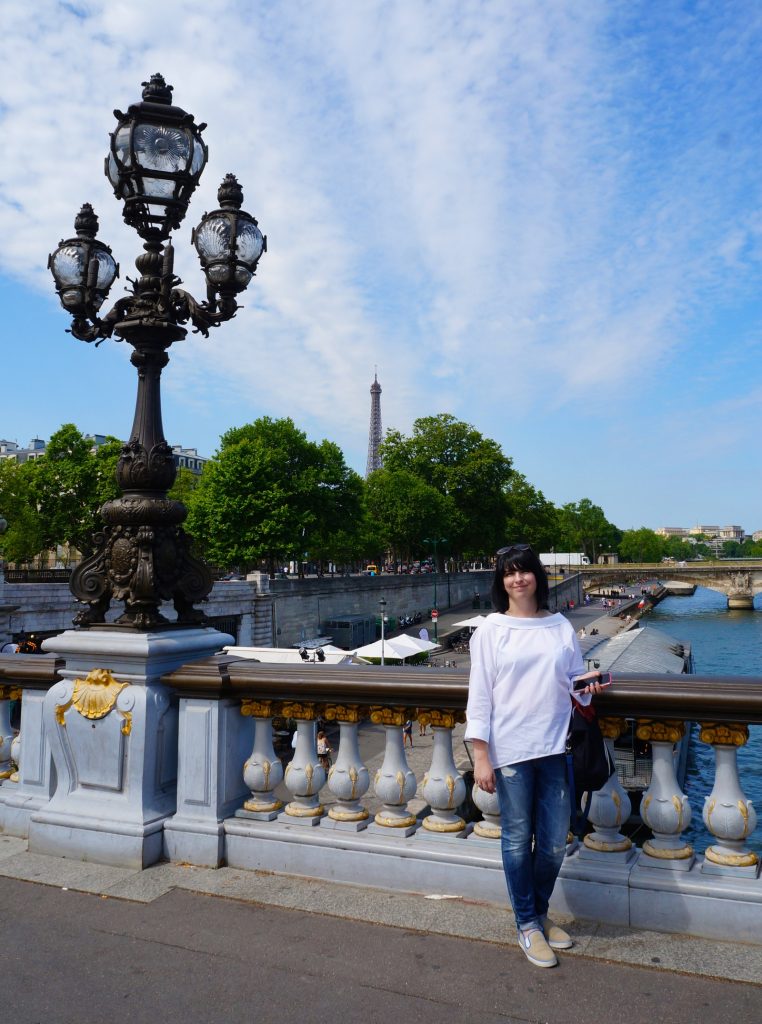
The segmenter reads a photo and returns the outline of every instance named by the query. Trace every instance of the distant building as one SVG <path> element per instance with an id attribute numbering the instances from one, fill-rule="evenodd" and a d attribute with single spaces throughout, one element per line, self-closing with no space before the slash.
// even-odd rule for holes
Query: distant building
<path id="1" fill-rule="evenodd" d="M 0 440 L 0 458 L 12 460 L 20 464 L 22 464 L 40 457 L 44 452 L 46 444 L 44 440 L 37 438 L 33 438 L 27 448 L 20 448 L 16 442 L 4 440 Z"/>
<path id="2" fill-rule="evenodd" d="M 714 525 L 700 524 L 690 528 L 674 527 L 661 527 L 656 529 L 654 533 L 668 538 L 677 537 L 688 541 L 700 535 L 706 536 L 711 540 L 717 540 L 721 542 L 732 540 L 742 542 L 745 537 L 745 532 L 742 527 L 737 525 L 720 526 Z"/>
<path id="3" fill-rule="evenodd" d="M 20 464 L 39 458 L 45 454 L 47 441 L 34 437 L 26 448 L 20 447 L 16 441 L 0 440 L 0 459 L 10 459 Z M 173 456 L 176 467 L 188 469 L 196 475 L 200 475 L 208 459 L 199 455 L 196 448 L 185 448 L 176 444 L 172 449 Z M 91 443 L 91 451 L 94 452 L 108 442 L 108 436 L 99 434 L 84 434 L 84 438 Z"/>
<path id="4" fill-rule="evenodd" d="M 209 460 L 206 458 L 198 455 L 197 449 L 193 448 L 184 448 L 180 446 L 173 446 L 172 449 L 176 467 L 187 469 L 197 475 L 201 474 L 205 465 Z"/>

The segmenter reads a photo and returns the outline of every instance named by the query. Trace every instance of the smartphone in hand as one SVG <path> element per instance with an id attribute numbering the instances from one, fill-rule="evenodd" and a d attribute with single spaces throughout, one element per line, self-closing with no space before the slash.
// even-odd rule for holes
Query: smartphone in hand
<path id="1" fill-rule="evenodd" d="M 610 686 L 612 683 L 611 673 L 598 673 L 596 677 L 589 678 L 585 679 L 575 680 L 573 684 L 573 691 L 579 691 L 583 690 L 588 686 L 598 684 L 603 687 Z"/>

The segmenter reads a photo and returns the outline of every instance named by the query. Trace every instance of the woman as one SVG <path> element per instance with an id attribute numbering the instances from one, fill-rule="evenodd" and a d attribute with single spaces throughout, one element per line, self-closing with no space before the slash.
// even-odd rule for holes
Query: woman
<path id="1" fill-rule="evenodd" d="M 575 631 L 564 615 L 548 612 L 549 580 L 538 557 L 528 544 L 514 544 L 499 551 L 491 590 L 494 611 L 475 632 L 470 643 L 471 658 L 466 737 L 473 742 L 475 780 L 481 789 L 498 795 L 501 816 L 503 864 L 521 946 L 528 959 L 537 966 L 552 967 L 558 962 L 553 950 L 571 947 L 571 937 L 547 917 L 549 901 L 565 854 L 570 815 L 565 749 L 570 717 L 573 680 L 599 678 L 597 672 L 585 672 Z M 585 705 L 601 687 L 593 682 L 575 695 Z"/>

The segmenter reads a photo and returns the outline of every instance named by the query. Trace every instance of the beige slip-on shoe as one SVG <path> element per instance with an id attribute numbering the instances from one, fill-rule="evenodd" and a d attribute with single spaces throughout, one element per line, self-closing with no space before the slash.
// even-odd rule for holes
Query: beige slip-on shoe
<path id="1" fill-rule="evenodd" d="M 573 945 L 573 941 L 570 935 L 562 928 L 554 923 L 548 916 L 541 919 L 545 938 L 549 946 L 553 949 L 570 949 Z"/>
<path id="2" fill-rule="evenodd" d="M 518 935 L 519 943 L 527 958 L 530 962 L 539 967 L 553 967 L 558 964 L 558 960 L 553 951 L 548 944 L 542 931 L 538 928 L 533 928 L 527 932 L 522 932 L 519 928 Z"/>

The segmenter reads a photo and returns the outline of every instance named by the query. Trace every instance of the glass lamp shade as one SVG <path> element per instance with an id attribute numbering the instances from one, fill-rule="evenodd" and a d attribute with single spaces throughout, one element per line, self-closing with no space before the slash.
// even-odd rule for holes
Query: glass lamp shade
<path id="1" fill-rule="evenodd" d="M 106 159 L 105 170 L 116 196 L 124 201 L 123 218 L 146 240 L 164 240 L 183 220 L 191 196 L 197 185 L 207 160 L 207 148 L 200 135 L 205 125 L 196 125 L 192 115 L 171 104 L 172 90 L 160 75 L 153 75 L 149 83 L 143 83 L 143 102 L 131 105 L 126 114 L 114 111 L 120 123 L 111 137 L 110 153 Z"/>
<path id="2" fill-rule="evenodd" d="M 258 261 L 267 247 L 266 238 L 259 229 L 256 219 L 240 209 L 243 198 L 242 190 L 233 175 L 228 175 L 217 193 L 222 208 L 204 216 L 192 235 L 192 240 L 198 252 L 203 271 L 212 290 L 224 295 L 233 295 L 245 289 L 255 272 Z"/>
<path id="3" fill-rule="evenodd" d="M 56 288 L 64 308 L 74 316 L 92 316 L 100 309 L 118 273 L 118 266 L 114 260 L 109 247 L 94 237 L 99 224 L 90 204 L 84 204 L 75 221 L 77 237 L 62 241 L 48 259 L 48 266 L 54 278 Z"/>

